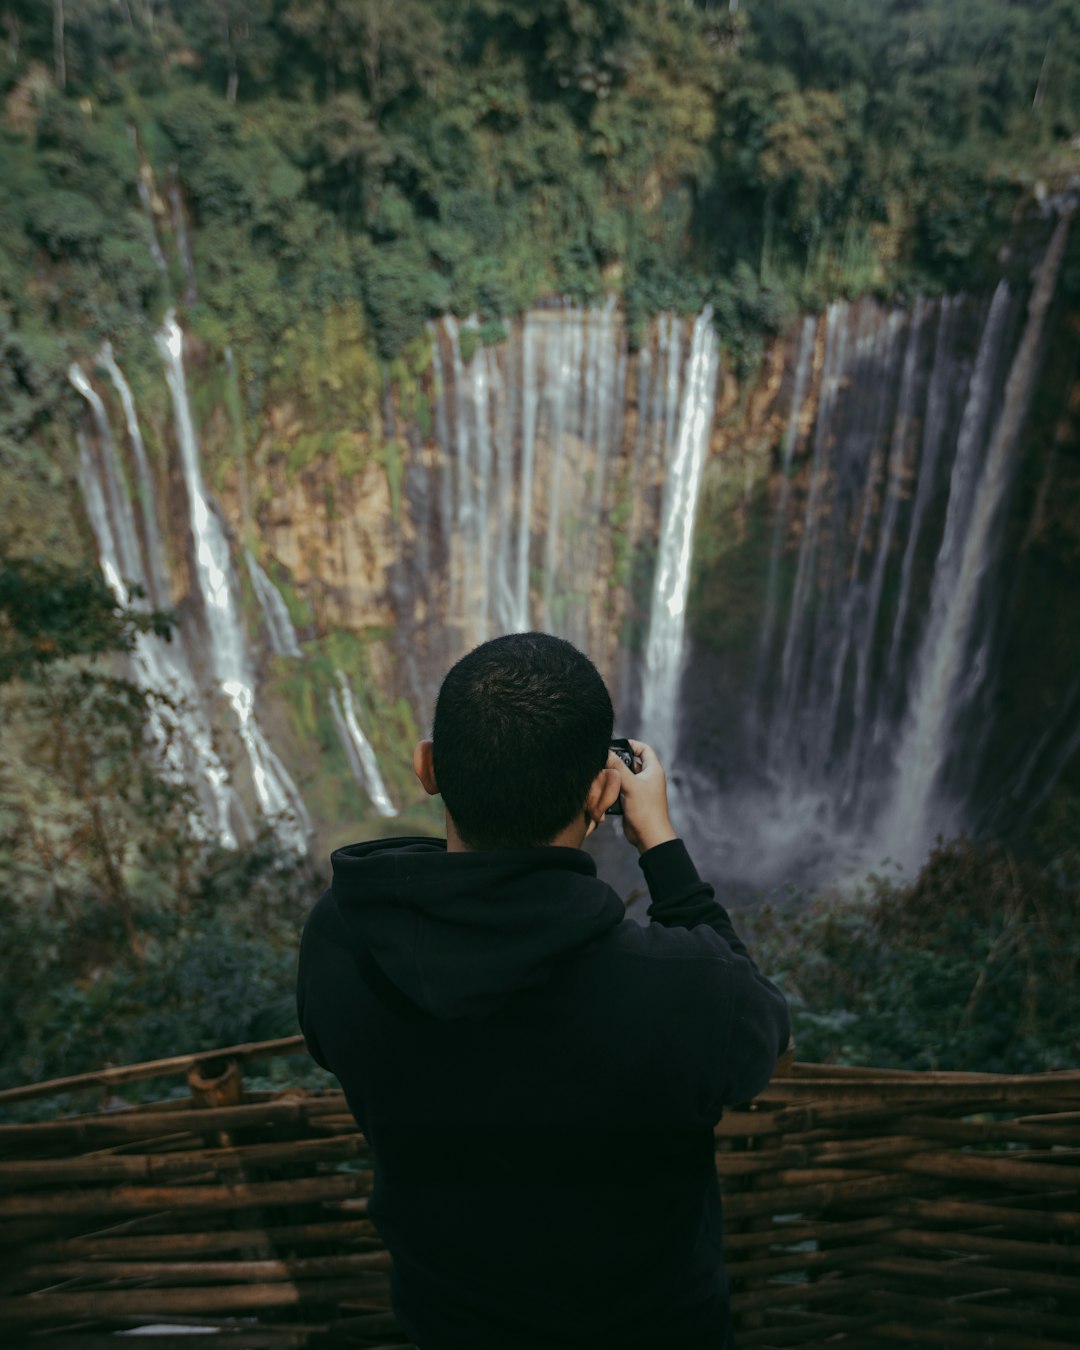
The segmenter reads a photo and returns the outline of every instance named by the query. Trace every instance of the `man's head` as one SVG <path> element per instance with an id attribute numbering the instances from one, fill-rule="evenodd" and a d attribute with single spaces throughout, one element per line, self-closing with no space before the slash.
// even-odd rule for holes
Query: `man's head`
<path id="1" fill-rule="evenodd" d="M 618 791 L 618 776 L 605 768 L 613 725 L 612 701 L 600 675 L 589 659 L 565 640 L 530 631 L 487 641 L 462 658 L 445 677 L 437 699 L 432 740 L 418 745 L 414 763 L 425 788 L 442 794 L 445 807 L 462 842 L 472 849 L 517 848 L 547 845 L 578 823 L 584 835 L 587 815 L 598 819 Z"/>

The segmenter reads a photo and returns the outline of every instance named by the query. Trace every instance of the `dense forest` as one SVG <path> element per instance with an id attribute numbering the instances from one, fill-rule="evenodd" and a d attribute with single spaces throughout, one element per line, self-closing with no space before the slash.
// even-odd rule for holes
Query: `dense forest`
<path id="1" fill-rule="evenodd" d="M 1 968 L 0 1010 L 12 1031 L 3 1082 L 289 1030 L 295 925 L 315 885 L 304 864 L 282 857 L 267 837 L 239 855 L 210 847 L 186 828 L 189 797 L 153 773 L 140 754 L 148 708 L 118 663 L 141 630 L 169 634 L 173 615 L 120 610 L 98 576 L 85 529 L 72 524 L 72 443 L 84 407 L 66 372 L 108 338 L 123 349 L 130 379 L 160 367 L 153 336 L 170 305 L 204 349 L 236 356 L 235 378 L 212 392 L 230 414 L 207 453 L 225 459 L 285 389 L 299 410 L 289 468 L 325 452 L 348 455 L 327 428 L 380 425 L 387 386 L 409 389 L 425 359 L 425 325 L 439 315 L 478 316 L 461 345 L 499 341 L 513 316 L 559 296 L 587 305 L 616 295 L 634 347 L 659 311 L 696 314 L 709 303 L 726 370 L 749 377 L 769 340 L 837 298 L 895 300 L 990 290 L 1003 274 L 1028 283 L 1028 223 L 1080 176 L 1080 8 L 1070 0 L 198 0 L 0 0 L 0 501 L 0 699 L 20 713 L 6 733 L 0 797 L 0 913 L 11 936 Z M 758 936 L 790 982 L 806 1054 L 910 1065 L 1031 1069 L 1075 1060 L 1075 1015 L 1060 998 L 1080 969 L 1075 798 L 1067 797 L 1040 819 L 1038 845 L 1023 863 L 961 844 L 941 849 L 913 887 L 875 880 L 858 906 L 821 901 L 793 929 L 766 913 Z M 31 819 L 22 789 L 37 780 L 65 798 Z M 934 897 L 945 895 L 955 922 L 932 950 Z M 1063 294 L 1080 297 L 1075 247 L 1060 278 Z M 997 997 L 1001 1009 L 1023 1002 L 1025 1017 L 974 1017 Z M 401 742 L 416 728 L 401 714 Z"/>
<path id="2" fill-rule="evenodd" d="M 373 356 L 398 356 L 432 314 L 476 312 L 492 325 L 551 293 L 586 300 L 617 290 L 633 327 L 659 308 L 695 309 L 710 299 L 727 349 L 742 357 L 796 312 L 841 294 L 893 294 L 977 285 L 998 268 L 997 255 L 1017 205 L 1075 173 L 1080 16 L 1069 0 L 769 0 L 733 5 L 611 0 L 348 0 L 155 3 L 124 0 L 4 0 L 0 79 L 5 101 L 0 198 L 0 319 L 5 355 L 2 435 L 6 459 L 70 397 L 61 374 L 73 346 L 147 330 L 171 290 L 190 299 L 190 321 L 209 338 L 244 349 L 246 394 L 253 407 L 284 365 L 300 371 L 343 325 L 367 324 Z M 193 219 L 197 296 L 180 270 L 162 280 L 136 193 L 142 155 L 165 185 L 177 174 Z M 319 393 L 370 407 L 377 375 L 357 358 L 349 389 Z"/>

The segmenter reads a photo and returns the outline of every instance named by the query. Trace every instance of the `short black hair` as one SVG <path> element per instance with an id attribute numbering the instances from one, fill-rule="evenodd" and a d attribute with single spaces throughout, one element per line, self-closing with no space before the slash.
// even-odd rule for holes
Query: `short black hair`
<path id="1" fill-rule="evenodd" d="M 478 646 L 455 664 L 444 679 L 437 700 L 432 734 L 434 772 L 445 806 L 463 842 L 472 849 L 522 848 L 545 845 L 582 813 L 590 785 L 606 763 L 614 716 L 609 692 L 594 664 L 569 642 L 546 633 L 528 632 L 498 637 Z"/>

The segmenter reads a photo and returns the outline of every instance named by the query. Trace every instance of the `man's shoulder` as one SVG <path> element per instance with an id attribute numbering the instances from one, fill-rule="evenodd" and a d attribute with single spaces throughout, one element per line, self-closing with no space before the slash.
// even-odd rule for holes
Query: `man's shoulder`
<path id="1" fill-rule="evenodd" d="M 655 922 L 642 925 L 631 920 L 625 920 L 613 931 L 611 947 L 612 954 L 628 958 L 639 958 L 653 961 L 702 962 L 714 965 L 730 965 L 734 963 L 734 954 L 725 939 L 709 926 L 704 924 L 692 929 L 681 927 L 671 927 Z"/>
<path id="2" fill-rule="evenodd" d="M 327 887 L 322 893 L 308 912 L 303 928 L 301 941 L 302 945 L 308 945 L 317 940 L 328 941 L 338 946 L 344 937 L 344 926 L 331 888 Z"/>

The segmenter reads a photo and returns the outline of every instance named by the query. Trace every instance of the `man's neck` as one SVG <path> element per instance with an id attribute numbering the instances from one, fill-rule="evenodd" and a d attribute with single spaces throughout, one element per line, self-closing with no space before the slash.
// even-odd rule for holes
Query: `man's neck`
<path id="1" fill-rule="evenodd" d="M 586 822 L 584 816 L 581 821 L 571 823 L 544 846 L 551 847 L 581 848 L 587 833 Z M 445 817 L 447 852 L 474 852 L 461 838 L 448 812 Z"/>

